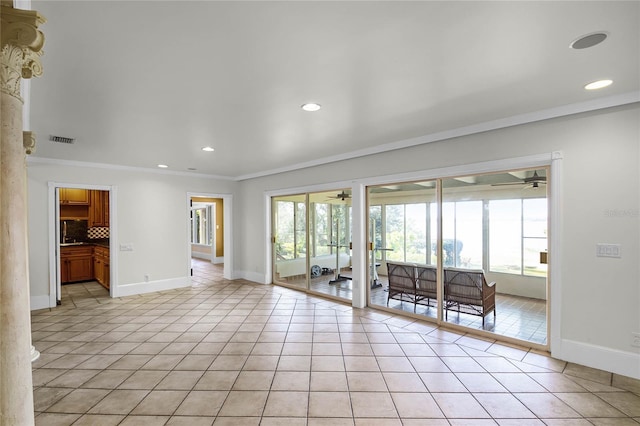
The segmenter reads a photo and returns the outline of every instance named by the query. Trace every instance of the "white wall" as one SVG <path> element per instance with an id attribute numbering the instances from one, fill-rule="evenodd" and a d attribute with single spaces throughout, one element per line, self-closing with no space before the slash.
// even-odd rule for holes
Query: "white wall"
<path id="1" fill-rule="evenodd" d="M 498 293 L 538 299 L 545 300 L 548 298 L 546 292 L 547 283 L 545 278 L 520 275 L 502 273 L 486 272 L 485 275 L 488 282 L 495 281 L 497 284 L 496 290 Z"/>
<path id="2" fill-rule="evenodd" d="M 132 170 L 83 167 L 42 163 L 35 161 L 28 162 L 29 240 L 29 260 L 32 306 L 34 300 L 40 301 L 49 296 L 49 234 L 55 232 L 49 227 L 48 214 L 49 209 L 48 182 L 75 184 L 116 186 L 116 198 L 111 200 L 117 210 L 111 220 L 116 226 L 112 239 L 120 244 L 132 243 L 134 248 L 132 252 L 115 250 L 116 261 L 111 260 L 112 265 L 117 263 L 117 271 L 113 274 L 121 295 L 190 284 L 188 272 L 188 192 L 232 194 L 237 186 L 235 182 L 192 176 L 178 175 Z M 149 275 L 149 283 L 144 282 L 145 273 Z"/>
<path id="3" fill-rule="evenodd" d="M 629 106 L 607 109 L 472 135 L 381 154 L 241 182 L 236 208 L 241 225 L 236 230 L 236 269 L 254 277 L 263 276 L 267 283 L 266 236 L 267 230 L 265 192 L 334 182 L 355 181 L 372 177 L 549 153 L 559 151 L 563 152 L 560 209 L 561 213 L 559 241 L 563 243 L 559 256 L 563 263 L 551 267 L 561 268 L 561 291 L 557 300 L 561 321 L 557 328 L 556 344 L 552 348 L 553 356 L 634 377 L 640 378 L 640 350 L 631 346 L 632 332 L 640 332 L 640 261 L 640 218 L 638 213 L 640 204 L 640 129 L 640 105 L 634 104 Z M 600 243 L 621 243 L 622 259 L 595 258 L 595 244 Z"/>

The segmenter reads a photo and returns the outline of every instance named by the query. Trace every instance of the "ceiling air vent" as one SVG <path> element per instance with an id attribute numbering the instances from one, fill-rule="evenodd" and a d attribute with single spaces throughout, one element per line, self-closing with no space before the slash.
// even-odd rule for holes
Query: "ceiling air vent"
<path id="1" fill-rule="evenodd" d="M 66 137 L 60 136 L 50 135 L 49 138 L 50 141 L 59 143 L 72 144 L 75 142 L 75 138 Z"/>

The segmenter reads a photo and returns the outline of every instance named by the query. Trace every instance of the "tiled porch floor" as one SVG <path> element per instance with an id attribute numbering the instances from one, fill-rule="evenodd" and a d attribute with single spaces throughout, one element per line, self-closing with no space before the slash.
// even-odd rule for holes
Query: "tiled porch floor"
<path id="1" fill-rule="evenodd" d="M 368 309 L 358 309 L 284 288 L 221 279 L 222 269 L 197 261 L 194 287 L 111 300 L 92 287 L 68 293 L 68 300 L 55 309 L 33 312 L 33 343 L 42 353 L 33 370 L 36 425 L 46 425 L 328 425 L 631 425 L 640 423 L 640 395 L 611 386 L 618 376 L 552 359 L 540 353 L 445 331 L 425 323 Z"/>

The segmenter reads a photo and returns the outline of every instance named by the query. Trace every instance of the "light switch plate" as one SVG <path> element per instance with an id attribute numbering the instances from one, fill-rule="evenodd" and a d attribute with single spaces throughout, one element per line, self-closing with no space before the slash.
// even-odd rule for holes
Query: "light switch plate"
<path id="1" fill-rule="evenodd" d="M 621 248 L 620 244 L 596 243 L 596 257 L 602 257 L 621 258 Z"/>

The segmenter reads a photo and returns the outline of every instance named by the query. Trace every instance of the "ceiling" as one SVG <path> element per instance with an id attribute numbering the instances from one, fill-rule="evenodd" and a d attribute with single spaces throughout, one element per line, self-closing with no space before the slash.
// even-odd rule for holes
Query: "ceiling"
<path id="1" fill-rule="evenodd" d="M 461 128 L 542 111 L 571 111 L 557 108 L 577 104 L 593 108 L 635 98 L 640 88 L 640 3 L 611 1 L 527 2 L 358 2 L 69 1 L 33 2 L 32 7 L 48 19 L 41 28 L 45 34 L 44 75 L 31 83 L 31 128 L 39 136 L 36 157 L 155 169 L 158 164 L 169 165 L 168 172 L 189 172 L 242 179 L 443 138 Z M 609 37 L 599 45 L 581 51 L 568 48 L 573 39 L 595 31 L 608 31 Z M 584 84 L 605 78 L 615 83 L 598 91 L 584 91 Z M 49 134 L 75 138 L 74 145 L 49 142 Z M 305 102 L 318 102 L 323 108 L 310 114 L 299 107 Z M 204 146 L 212 146 L 215 152 L 202 152 Z"/>

